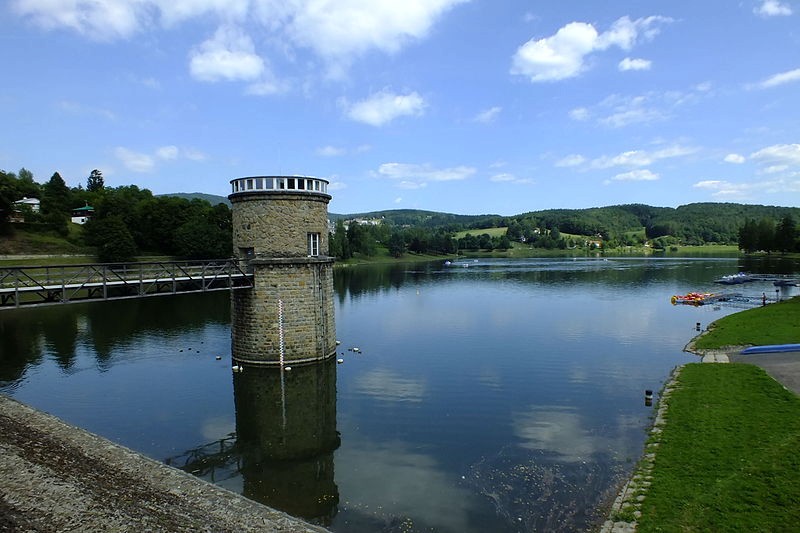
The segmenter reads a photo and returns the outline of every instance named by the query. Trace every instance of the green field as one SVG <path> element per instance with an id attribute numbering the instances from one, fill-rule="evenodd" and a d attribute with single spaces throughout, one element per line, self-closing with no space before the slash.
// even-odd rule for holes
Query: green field
<path id="1" fill-rule="evenodd" d="M 483 234 L 487 234 L 493 237 L 498 237 L 506 234 L 508 227 L 496 227 L 498 228 L 474 229 L 454 233 L 454 238 L 459 239 L 463 238 L 468 234 L 475 236 L 479 236 Z"/>
<path id="2" fill-rule="evenodd" d="M 717 349 L 729 346 L 760 345 L 771 344 L 800 343 L 800 296 L 789 300 L 732 314 L 715 321 L 706 332 L 694 341 L 694 347 L 701 350 L 706 349 Z"/>
<path id="3" fill-rule="evenodd" d="M 688 364 L 682 369 L 675 389 L 668 400 L 667 422 L 660 437 L 652 473 L 652 482 L 641 505 L 641 516 L 638 521 L 638 532 L 695 531 L 732 532 L 737 531 L 798 531 L 800 516 L 800 398 L 780 385 L 758 367 L 744 364 L 696 364 Z"/>

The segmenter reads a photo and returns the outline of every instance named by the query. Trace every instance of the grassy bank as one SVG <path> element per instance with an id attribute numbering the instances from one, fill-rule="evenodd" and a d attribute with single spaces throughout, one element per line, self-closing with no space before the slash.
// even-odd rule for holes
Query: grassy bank
<path id="1" fill-rule="evenodd" d="M 728 346 L 759 345 L 791 343 L 800 343 L 800 296 L 795 298 L 777 303 L 732 314 L 715 321 L 707 332 L 694 341 L 694 347 L 701 350 L 706 349 L 716 349 Z"/>
<path id="2" fill-rule="evenodd" d="M 663 429 L 652 474 L 653 481 L 641 506 L 639 532 L 662 531 L 793 531 L 800 522 L 800 404 L 800 398 L 785 389 L 756 366 L 737 364 L 721 365 L 689 364 L 681 371 L 677 386 L 670 398 L 666 424 Z"/>

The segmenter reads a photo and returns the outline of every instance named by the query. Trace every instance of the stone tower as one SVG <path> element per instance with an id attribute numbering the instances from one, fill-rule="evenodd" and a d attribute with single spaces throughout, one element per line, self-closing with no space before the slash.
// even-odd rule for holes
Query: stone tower
<path id="1" fill-rule="evenodd" d="M 235 361 L 243 363 L 274 365 L 280 363 L 282 351 L 284 362 L 294 364 L 315 362 L 334 355 L 336 350 L 333 299 L 333 258 L 327 256 L 328 244 L 327 206 L 331 198 L 327 191 L 328 182 L 324 179 L 301 176 L 256 176 L 231 180 L 232 191 L 229 197 L 232 204 L 233 238 L 234 254 L 253 277 L 253 289 L 232 291 L 232 354 Z"/>

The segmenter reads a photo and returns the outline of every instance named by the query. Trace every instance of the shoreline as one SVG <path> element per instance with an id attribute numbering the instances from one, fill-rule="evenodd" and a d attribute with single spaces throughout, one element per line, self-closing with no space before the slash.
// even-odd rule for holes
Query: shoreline
<path id="1" fill-rule="evenodd" d="M 327 529 L 313 525 L 205 481 L 65 422 L 4 395 L 0 395 L 0 530 L 5 531 L 204 531 L 225 532 L 258 531 L 297 533 L 328 533 Z"/>

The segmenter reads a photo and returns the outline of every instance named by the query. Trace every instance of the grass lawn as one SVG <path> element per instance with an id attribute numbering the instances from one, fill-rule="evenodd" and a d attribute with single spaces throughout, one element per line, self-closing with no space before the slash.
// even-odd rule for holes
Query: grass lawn
<path id="1" fill-rule="evenodd" d="M 506 234 L 508 227 L 501 227 L 497 228 L 477 229 L 466 230 L 454 233 L 454 238 L 459 239 L 464 237 L 468 234 L 475 236 L 479 236 L 483 234 L 487 234 L 493 237 L 498 237 Z"/>
<path id="2" fill-rule="evenodd" d="M 684 367 L 669 401 L 666 424 L 663 429 L 652 473 L 653 480 L 641 507 L 642 515 L 638 522 L 638 531 L 797 531 L 800 523 L 800 398 L 782 387 L 758 367 L 744 364 L 689 364 Z"/>
<path id="3" fill-rule="evenodd" d="M 709 330 L 693 342 L 696 349 L 714 349 L 729 346 L 779 344 L 790 343 L 800 343 L 800 296 L 795 298 L 740 312 L 724 317 L 714 322 Z"/>

